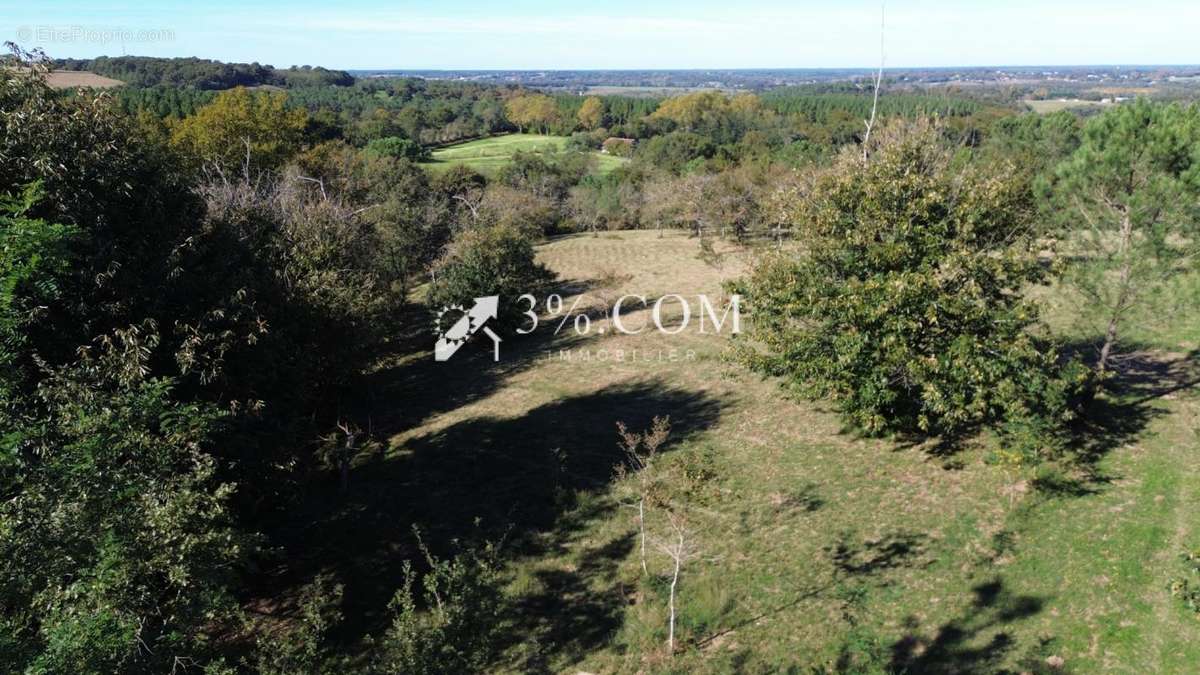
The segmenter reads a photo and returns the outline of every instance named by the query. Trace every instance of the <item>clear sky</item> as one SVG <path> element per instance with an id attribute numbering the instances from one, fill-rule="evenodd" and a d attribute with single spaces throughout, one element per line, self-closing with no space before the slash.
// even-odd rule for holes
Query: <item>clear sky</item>
<path id="1" fill-rule="evenodd" d="M 879 2 L 852 1 L 610 0 L 603 2 L 536 0 L 372 0 L 214 1 L 0 0 L 0 38 L 43 49 L 54 57 L 90 57 L 100 55 L 198 56 L 229 61 L 257 61 L 281 67 L 305 64 L 342 68 L 491 69 L 870 67 L 879 63 Z M 886 7 L 886 61 L 889 67 L 995 65 L 1200 64 L 1200 0 L 1008 0 L 892 0 Z"/>

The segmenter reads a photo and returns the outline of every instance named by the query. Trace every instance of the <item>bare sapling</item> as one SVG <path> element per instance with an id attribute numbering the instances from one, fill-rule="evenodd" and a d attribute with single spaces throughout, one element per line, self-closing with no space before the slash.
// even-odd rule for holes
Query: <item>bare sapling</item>
<path id="1" fill-rule="evenodd" d="M 869 154 L 869 142 L 872 131 L 876 123 L 878 104 L 882 81 L 885 59 L 884 45 L 885 5 L 881 4 L 880 33 L 880 64 L 875 78 L 873 96 L 873 103 L 869 120 L 865 121 L 866 128 L 863 140 L 863 162 L 867 161 Z"/>
<path id="2" fill-rule="evenodd" d="M 641 564 L 644 574 L 649 574 L 646 559 L 646 545 L 647 539 L 645 513 L 646 502 L 654 481 L 652 469 L 658 451 L 668 438 L 670 431 L 670 418 L 656 416 L 650 429 L 641 433 L 631 432 L 623 422 L 617 422 L 618 433 L 620 440 L 619 444 L 625 454 L 629 465 L 637 475 L 638 487 L 637 504 L 640 540 L 640 554 Z"/>
<path id="3" fill-rule="evenodd" d="M 696 557 L 697 553 L 691 534 L 687 527 L 686 517 L 683 513 L 667 508 L 667 515 L 670 531 L 664 539 L 656 542 L 656 547 L 672 561 L 671 583 L 669 587 L 668 651 L 671 655 L 675 653 L 675 629 L 677 614 L 677 592 L 682 571 L 688 561 Z"/>
<path id="4" fill-rule="evenodd" d="M 338 431 L 326 436 L 322 440 L 324 460 L 334 467 L 338 473 L 340 494 L 344 495 L 348 493 L 351 467 L 354 459 L 357 455 L 374 446 L 370 441 L 370 434 L 365 432 L 352 421 L 339 420 L 335 423 Z"/>

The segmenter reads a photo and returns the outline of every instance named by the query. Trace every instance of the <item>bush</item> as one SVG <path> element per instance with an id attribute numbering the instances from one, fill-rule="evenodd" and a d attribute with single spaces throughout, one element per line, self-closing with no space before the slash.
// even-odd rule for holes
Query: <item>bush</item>
<path id="1" fill-rule="evenodd" d="M 259 639 L 255 671 L 263 675 L 289 675 L 293 673 L 306 673 L 310 674 L 344 672 L 344 668 L 335 668 L 329 649 L 329 635 L 342 620 L 341 605 L 343 594 L 343 585 L 335 583 L 330 575 L 319 575 L 314 581 L 303 588 L 299 602 L 299 620 L 296 626 L 285 635 Z"/>
<path id="2" fill-rule="evenodd" d="M 370 141 L 365 147 L 365 151 L 369 156 L 388 157 L 398 159 L 407 159 L 413 161 L 428 160 L 431 156 L 431 151 L 426 147 L 414 141 L 399 137 L 387 137 Z"/>
<path id="3" fill-rule="evenodd" d="M 869 162 L 851 151 L 816 176 L 813 188 L 799 199 L 794 213 L 806 250 L 801 256 L 779 255 L 766 259 L 738 289 L 745 295 L 754 317 L 750 335 L 759 348 L 742 351 L 747 362 L 762 373 L 785 377 L 788 386 L 807 397 L 831 397 L 849 423 L 865 432 L 955 436 L 984 423 L 1010 420 L 1011 431 L 1026 442 L 1039 442 L 1027 419 L 1039 418 L 1038 431 L 1062 426 L 1079 372 L 1059 369 L 1056 352 L 1031 332 L 1038 328 L 1038 307 L 1021 296 L 1026 285 L 1043 279 L 1031 230 L 1029 194 L 1007 169 L 990 172 L 955 168 L 934 124 L 925 123 L 885 128 Z"/>
<path id="4" fill-rule="evenodd" d="M 395 617 L 380 643 L 375 664 L 378 673 L 432 674 L 485 672 L 497 649 L 501 611 L 498 584 L 498 570 L 492 549 L 462 552 L 449 559 L 437 559 L 419 539 L 420 549 L 429 568 L 416 589 L 416 574 L 409 562 L 405 561 L 403 585 L 390 604 Z"/>
<path id="5" fill-rule="evenodd" d="M 554 275 L 535 260 L 535 252 L 531 241 L 514 228 L 502 225 L 468 229 L 460 233 L 451 244 L 446 255 L 435 264 L 427 297 L 427 305 L 434 311 L 446 306 L 459 305 L 468 309 L 473 305 L 475 298 L 496 295 L 500 296 L 500 322 L 511 324 L 519 320 L 526 307 L 516 299 L 528 292 L 536 296 L 553 280 Z"/>

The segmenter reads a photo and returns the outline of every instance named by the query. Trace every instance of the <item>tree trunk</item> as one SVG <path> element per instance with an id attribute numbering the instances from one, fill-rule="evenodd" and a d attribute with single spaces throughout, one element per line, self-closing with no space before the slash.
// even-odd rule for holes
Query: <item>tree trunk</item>
<path id="1" fill-rule="evenodd" d="M 646 535 L 644 517 L 644 504 L 645 500 L 644 497 L 639 501 L 639 517 L 641 565 L 645 575 L 649 576 L 646 558 Z"/>
<path id="2" fill-rule="evenodd" d="M 675 565 L 670 588 L 669 607 L 669 632 L 668 641 L 669 653 L 674 654 L 674 634 L 676 615 L 675 601 L 677 584 L 684 553 L 684 541 L 683 534 L 679 533 L 679 546 L 674 557 Z"/>
<path id="3" fill-rule="evenodd" d="M 1119 335 L 1119 322 L 1121 315 L 1125 312 L 1131 293 L 1132 267 L 1132 256 L 1131 252 L 1133 231 L 1131 218 L 1127 207 L 1123 214 L 1118 247 L 1118 254 L 1121 260 L 1118 296 L 1111 310 L 1104 340 L 1096 368 L 1099 383 L 1102 383 L 1108 373 L 1109 363 Z"/>
<path id="4" fill-rule="evenodd" d="M 342 495 L 348 494 L 349 481 L 351 464 L 354 454 L 356 439 L 356 434 L 348 432 L 344 450 L 344 454 L 339 463 L 340 479 L 340 491 Z"/>

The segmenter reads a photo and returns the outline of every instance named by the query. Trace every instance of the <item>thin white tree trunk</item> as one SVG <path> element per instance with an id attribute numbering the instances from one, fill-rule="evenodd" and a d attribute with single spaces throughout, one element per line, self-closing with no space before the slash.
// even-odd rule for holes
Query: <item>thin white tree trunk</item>
<path id="1" fill-rule="evenodd" d="M 646 558 L 646 534 L 644 512 L 644 506 L 645 500 L 644 496 L 639 501 L 639 518 L 640 540 L 641 565 L 645 575 L 649 576 Z"/>
<path id="2" fill-rule="evenodd" d="M 674 654 L 674 640 L 676 613 L 675 601 L 677 584 L 680 572 L 684 551 L 684 537 L 682 531 L 678 535 L 679 539 L 678 548 L 675 555 L 673 556 L 675 564 L 670 590 L 669 605 L 669 630 L 668 645 L 670 653 Z"/>

